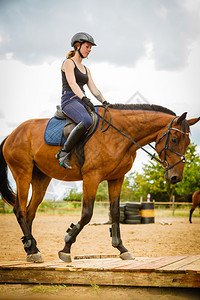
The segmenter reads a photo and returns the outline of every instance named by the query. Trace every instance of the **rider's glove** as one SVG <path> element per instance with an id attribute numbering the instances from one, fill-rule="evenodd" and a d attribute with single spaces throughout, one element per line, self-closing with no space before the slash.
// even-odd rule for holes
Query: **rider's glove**
<path id="1" fill-rule="evenodd" d="M 90 99 L 85 96 L 82 98 L 82 101 L 93 111 L 95 111 L 95 108 L 93 104 Z"/>
<path id="2" fill-rule="evenodd" d="M 105 106 L 109 106 L 111 104 L 109 102 L 105 101 L 104 100 L 102 104 Z"/>

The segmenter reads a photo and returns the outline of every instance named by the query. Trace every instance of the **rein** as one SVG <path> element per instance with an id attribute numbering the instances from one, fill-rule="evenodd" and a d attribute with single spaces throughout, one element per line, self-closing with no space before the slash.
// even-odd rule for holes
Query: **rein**
<path id="1" fill-rule="evenodd" d="M 96 112 L 95 113 L 102 119 L 101 132 L 105 132 L 106 131 L 111 127 L 113 128 L 122 135 L 124 136 L 137 146 L 149 155 L 151 156 L 151 159 L 155 159 L 158 162 L 162 164 L 164 163 L 167 165 L 162 167 L 167 171 L 172 168 L 176 165 L 182 162 L 186 163 L 185 162 L 185 155 L 183 155 L 177 152 L 172 149 L 168 148 L 169 135 L 170 131 L 170 130 L 174 130 L 184 134 L 188 134 L 189 136 L 189 133 L 186 133 L 176 128 L 174 128 L 172 127 L 173 121 L 179 116 L 175 116 L 169 124 L 167 132 L 162 135 L 159 139 L 154 148 L 151 144 L 147 144 L 156 151 L 156 147 L 162 139 L 163 138 L 166 136 L 165 144 L 163 148 L 158 155 L 160 156 L 160 155 L 164 150 L 164 158 L 165 159 L 161 160 L 154 155 L 156 154 L 153 154 L 148 151 L 141 146 L 135 141 L 128 136 L 123 132 L 116 127 L 111 123 L 111 115 L 108 109 L 108 106 L 104 106 L 104 111 L 103 118 L 101 115 Z M 171 166 L 168 166 L 168 163 L 166 159 L 166 150 L 168 150 L 176 154 L 181 157 L 180 161 L 177 162 Z M 107 111 L 109 114 L 109 121 L 106 120 L 105 117 Z M 106 123 L 109 125 L 104 129 L 103 130 L 104 124 L 104 123 Z M 98 106 L 101 107 L 103 106 Z"/>
<path id="2" fill-rule="evenodd" d="M 128 136 L 123 132 L 116 127 L 111 123 L 111 116 L 109 110 L 108 110 L 108 106 L 104 107 L 104 112 L 103 117 L 99 114 L 96 112 L 95 113 L 103 120 L 102 123 L 101 128 L 101 132 L 104 132 L 108 130 L 110 126 L 111 127 L 113 128 L 122 135 L 126 137 L 128 139 L 134 144 L 138 146 L 138 148 L 142 149 L 145 152 L 149 155 L 151 156 L 151 158 L 156 160 L 160 163 L 164 162 L 162 161 L 155 156 L 155 154 L 152 154 L 141 146 L 135 141 Z M 105 118 L 106 111 L 108 111 L 109 112 L 110 119 L 108 122 Z M 103 131 L 104 122 L 105 123 L 109 124 L 108 125 Z M 148 144 L 154 149 L 155 151 L 155 149 L 152 145 Z M 101 107 L 103 106 L 98 106 Z"/>

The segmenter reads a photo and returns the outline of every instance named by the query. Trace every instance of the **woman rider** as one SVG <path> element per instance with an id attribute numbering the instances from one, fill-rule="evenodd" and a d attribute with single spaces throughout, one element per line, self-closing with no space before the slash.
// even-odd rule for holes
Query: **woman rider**
<path id="1" fill-rule="evenodd" d="M 82 58 L 87 58 L 92 48 L 92 46 L 96 46 L 93 37 L 87 33 L 81 32 L 74 35 L 71 41 L 71 46 L 75 49 L 68 53 L 67 58 L 63 63 L 61 68 L 62 76 L 62 88 L 61 107 L 65 114 L 78 124 L 71 132 L 68 137 L 63 147 L 56 155 L 59 160 L 60 165 L 65 168 L 72 169 L 70 163 L 71 151 L 75 145 L 87 131 L 92 124 L 92 119 L 86 108 L 89 107 L 93 111 L 95 110 L 94 106 L 90 100 L 90 99 L 86 97 L 85 92 L 83 87 L 86 84 L 93 95 L 103 104 L 108 104 L 99 90 L 98 90 L 93 81 L 89 69 L 85 67 L 82 63 Z"/>

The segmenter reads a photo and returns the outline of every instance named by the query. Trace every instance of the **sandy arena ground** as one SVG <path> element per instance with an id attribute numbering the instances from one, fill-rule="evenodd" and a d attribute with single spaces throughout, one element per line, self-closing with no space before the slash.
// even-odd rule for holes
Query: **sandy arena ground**
<path id="1" fill-rule="evenodd" d="M 123 243 L 128 250 L 132 252 L 135 257 L 151 257 L 182 255 L 200 255 L 200 218 L 193 218 L 193 224 L 189 223 L 188 218 L 177 217 L 156 218 L 155 224 L 126 225 L 121 223 L 121 232 Z M 68 296 L 68 299 L 142 299 L 145 297 L 148 299 L 198 299 L 195 291 L 188 290 L 166 289 L 121 288 L 103 287 L 83 287 L 77 286 L 62 288 L 59 291 L 50 289 L 42 290 L 44 288 L 34 290 L 32 286 L 28 285 L 0 285 L 0 300 L 7 296 L 11 299 L 26 297 L 53 297 L 55 300 L 55 296 L 64 297 Z M 37 239 L 38 246 L 46 261 L 58 259 L 57 252 L 63 248 L 65 232 L 71 223 L 77 223 L 79 220 L 79 216 L 70 216 L 56 215 L 52 216 L 44 215 L 37 215 L 33 225 L 33 236 Z M 72 247 L 72 255 L 95 254 L 118 254 L 118 250 L 112 247 L 109 232 L 110 225 L 92 225 L 92 223 L 107 221 L 107 217 L 105 216 L 94 216 L 91 221 L 90 225 L 87 225 L 79 235 L 76 242 Z M 1 240 L 0 247 L 0 261 L 25 261 L 26 257 L 21 240 L 22 234 L 19 226 L 14 215 L 0 215 Z M 160 223 L 163 219 L 173 225 L 161 225 Z"/>

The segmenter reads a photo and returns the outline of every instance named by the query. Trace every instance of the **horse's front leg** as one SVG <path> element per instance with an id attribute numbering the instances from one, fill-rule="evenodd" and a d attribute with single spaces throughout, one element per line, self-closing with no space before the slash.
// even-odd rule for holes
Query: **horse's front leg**
<path id="1" fill-rule="evenodd" d="M 63 250 L 59 251 L 58 254 L 60 259 L 66 262 L 71 262 L 71 253 L 70 255 L 72 243 L 75 243 L 77 235 L 78 235 L 85 225 L 89 223 L 92 217 L 93 213 L 94 202 L 99 182 L 99 181 L 94 179 L 96 178 L 91 176 L 92 177 L 87 177 L 87 179 L 83 180 L 83 193 L 82 208 L 82 212 L 80 221 L 75 225 L 71 224 L 70 228 L 68 228 L 67 233 L 64 239 L 65 243 Z"/>
<path id="2" fill-rule="evenodd" d="M 109 180 L 108 183 L 109 194 L 110 204 L 110 210 L 112 221 L 111 232 L 112 242 L 112 246 L 116 248 L 120 251 L 120 258 L 124 260 L 131 260 L 135 258 L 132 255 L 124 246 L 121 239 L 120 229 L 119 222 L 120 216 L 120 212 L 119 205 L 121 188 L 124 180 L 124 176 L 119 179 L 115 180 Z"/>

